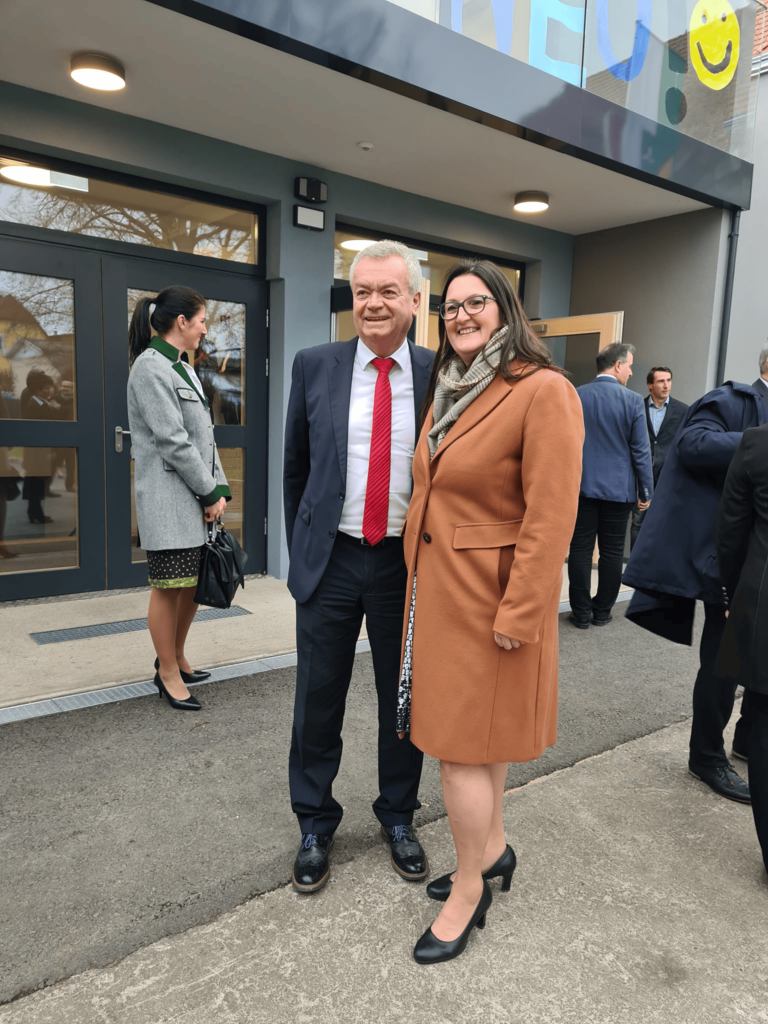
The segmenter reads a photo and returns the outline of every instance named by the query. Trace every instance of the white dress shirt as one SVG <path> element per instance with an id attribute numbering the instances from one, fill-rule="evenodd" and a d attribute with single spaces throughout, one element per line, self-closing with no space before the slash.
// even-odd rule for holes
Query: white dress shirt
<path id="1" fill-rule="evenodd" d="M 370 452 L 375 387 L 379 372 L 371 363 L 377 356 L 359 338 L 354 361 L 349 411 L 346 490 L 339 531 L 361 539 Z M 413 378 L 410 352 L 407 340 L 390 357 L 396 362 L 389 374 L 392 395 L 391 458 L 387 536 L 398 536 L 404 523 L 412 491 L 412 462 L 415 444 L 415 416 Z"/>

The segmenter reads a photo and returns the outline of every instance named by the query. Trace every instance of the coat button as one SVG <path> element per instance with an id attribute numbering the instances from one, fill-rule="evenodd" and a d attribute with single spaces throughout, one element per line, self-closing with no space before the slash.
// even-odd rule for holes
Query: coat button
<path id="1" fill-rule="evenodd" d="M 335 532 L 333 531 L 329 531 L 329 536 L 330 538 L 334 538 L 335 536 Z"/>
<path id="2" fill-rule="evenodd" d="M 339 498 L 340 500 L 344 500 L 345 498 L 345 494 L 343 493 L 339 493 Z"/>
<path id="3" fill-rule="evenodd" d="M 427 543 L 431 543 L 431 536 L 429 533 L 425 532 L 423 535 L 423 540 Z"/>

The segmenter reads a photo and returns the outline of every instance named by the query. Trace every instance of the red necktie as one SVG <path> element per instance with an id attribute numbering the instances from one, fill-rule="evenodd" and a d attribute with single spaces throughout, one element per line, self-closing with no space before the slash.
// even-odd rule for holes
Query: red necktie
<path id="1" fill-rule="evenodd" d="M 364 537 L 371 545 L 375 545 L 386 536 L 388 520 L 391 449 L 391 420 L 392 398 L 389 374 L 396 362 L 391 358 L 377 358 L 371 361 L 379 373 L 375 387 L 368 475 L 362 528 Z"/>

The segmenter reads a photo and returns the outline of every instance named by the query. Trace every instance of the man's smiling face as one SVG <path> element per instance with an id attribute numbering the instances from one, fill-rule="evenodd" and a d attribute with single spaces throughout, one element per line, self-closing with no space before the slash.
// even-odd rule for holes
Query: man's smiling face
<path id="1" fill-rule="evenodd" d="M 729 0 L 699 0 L 693 10 L 690 22 L 690 51 L 691 61 L 698 77 L 703 84 L 714 90 L 722 90 L 732 81 L 738 65 L 740 50 L 740 26 Z"/>
<path id="2" fill-rule="evenodd" d="M 420 292 L 411 293 L 408 272 L 405 262 L 400 256 L 394 255 L 383 260 L 363 259 L 356 265 L 352 282 L 353 304 L 353 319 L 359 338 L 378 356 L 385 357 L 396 351 L 404 340 L 418 309 L 421 296 Z"/>

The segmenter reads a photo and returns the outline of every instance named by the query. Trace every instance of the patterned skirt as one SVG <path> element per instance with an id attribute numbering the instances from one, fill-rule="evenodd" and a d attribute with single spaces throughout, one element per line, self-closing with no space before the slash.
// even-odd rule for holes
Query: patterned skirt
<path id="1" fill-rule="evenodd" d="M 151 586 L 163 589 L 189 588 L 196 586 L 200 567 L 202 546 L 190 548 L 180 549 L 167 549 L 147 552 L 149 582 Z"/>
<path id="2" fill-rule="evenodd" d="M 414 573 L 409 615 L 398 695 L 396 721 L 396 731 L 400 734 L 410 732 L 411 690 L 412 686 L 412 662 L 414 625 L 416 594 L 416 573 Z"/>

